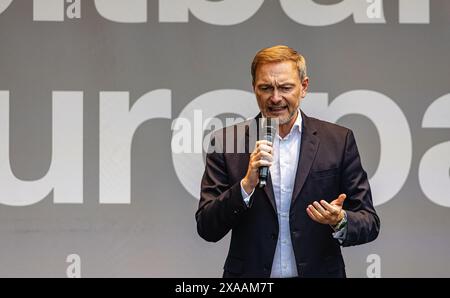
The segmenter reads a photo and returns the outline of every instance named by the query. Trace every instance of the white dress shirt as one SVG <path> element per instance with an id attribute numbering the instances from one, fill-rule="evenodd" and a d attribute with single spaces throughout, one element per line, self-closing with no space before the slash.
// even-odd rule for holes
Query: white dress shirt
<path id="1" fill-rule="evenodd" d="M 276 134 L 273 144 L 273 162 L 270 168 L 270 172 L 276 204 L 280 230 L 272 266 L 271 277 L 294 277 L 298 276 L 295 257 L 291 240 L 291 236 L 289 222 L 289 212 L 295 180 L 299 156 L 301 140 L 302 120 L 301 115 L 299 112 L 297 118 L 290 132 L 283 138 Z"/>

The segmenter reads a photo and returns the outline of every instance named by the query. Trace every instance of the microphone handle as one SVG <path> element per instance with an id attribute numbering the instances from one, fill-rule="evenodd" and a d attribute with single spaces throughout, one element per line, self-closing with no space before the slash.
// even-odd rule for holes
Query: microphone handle
<path id="1" fill-rule="evenodd" d="M 269 168 L 267 166 L 263 166 L 259 168 L 259 185 L 258 183 L 259 188 L 261 188 L 265 187 L 267 183 L 267 179 L 269 171 Z"/>

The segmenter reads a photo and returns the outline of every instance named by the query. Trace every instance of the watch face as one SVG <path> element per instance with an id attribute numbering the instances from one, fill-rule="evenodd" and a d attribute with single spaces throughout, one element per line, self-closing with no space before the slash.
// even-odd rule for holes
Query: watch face
<path id="1" fill-rule="evenodd" d="M 345 215 L 344 218 L 341 219 L 336 226 L 336 229 L 339 230 L 346 226 L 347 222 L 347 219 Z"/>

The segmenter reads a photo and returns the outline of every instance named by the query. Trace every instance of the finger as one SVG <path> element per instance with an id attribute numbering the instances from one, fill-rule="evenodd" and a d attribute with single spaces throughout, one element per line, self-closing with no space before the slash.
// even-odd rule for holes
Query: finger
<path id="1" fill-rule="evenodd" d="M 259 153 L 260 152 L 264 152 L 271 153 L 273 152 L 273 147 L 270 146 L 265 144 L 261 144 L 258 148 Z"/>
<path id="2" fill-rule="evenodd" d="M 320 223 L 324 223 L 324 219 L 323 218 L 317 210 L 311 205 L 306 209 L 309 211 L 312 217 L 315 221 Z"/>
<path id="3" fill-rule="evenodd" d="M 322 223 L 324 222 L 324 218 L 323 217 L 314 207 L 315 206 L 309 205 L 308 208 L 310 212 L 311 210 L 312 216 L 313 214 L 315 218 L 316 218 L 318 222 Z"/>
<path id="4" fill-rule="evenodd" d="M 259 160 L 260 158 L 260 151 L 259 151 L 255 149 L 250 156 L 250 159 L 253 160 Z"/>
<path id="5" fill-rule="evenodd" d="M 315 216 L 312 212 L 309 207 L 305 209 L 307 210 L 306 211 L 308 215 L 312 220 L 316 222 L 321 223 L 321 220 Z"/>
<path id="6" fill-rule="evenodd" d="M 323 208 L 319 203 L 315 201 L 313 204 L 315 208 L 325 219 L 329 219 L 331 215 L 331 213 Z"/>
<path id="7" fill-rule="evenodd" d="M 269 167 L 272 166 L 272 162 L 271 162 L 264 160 L 259 160 L 254 162 L 253 161 L 252 166 L 253 168 L 257 168 L 265 166 Z"/>
<path id="8" fill-rule="evenodd" d="M 252 161 L 255 162 L 261 160 L 273 161 L 272 160 L 272 159 L 270 155 L 270 153 L 269 156 L 263 154 L 267 154 L 269 153 L 264 152 L 265 153 L 259 152 L 257 153 L 253 156 L 251 158 Z"/>
<path id="9" fill-rule="evenodd" d="M 337 205 L 342 207 L 343 203 L 346 198 L 346 194 L 340 194 L 335 200 L 330 203 L 333 205 Z"/>
<path id="10" fill-rule="evenodd" d="M 272 142 L 271 142 L 267 140 L 260 140 L 256 142 L 256 144 L 255 148 L 259 148 L 259 146 L 264 145 L 272 146 L 273 145 Z"/>
<path id="11" fill-rule="evenodd" d="M 323 207 L 332 214 L 334 215 L 338 215 L 340 210 L 324 200 L 321 200 L 320 202 Z"/>
<path id="12" fill-rule="evenodd" d="M 273 159 L 273 158 L 271 154 L 263 151 L 260 151 L 258 156 L 260 160 L 261 159 L 269 161 L 271 161 L 272 163 Z"/>

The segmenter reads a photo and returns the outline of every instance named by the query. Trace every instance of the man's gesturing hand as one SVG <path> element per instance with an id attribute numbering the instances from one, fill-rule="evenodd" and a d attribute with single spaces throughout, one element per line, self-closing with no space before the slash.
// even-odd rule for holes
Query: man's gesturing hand
<path id="1" fill-rule="evenodd" d="M 314 200 L 313 204 L 308 206 L 306 210 L 310 218 L 317 222 L 324 224 L 328 224 L 334 227 L 344 216 L 344 212 L 342 208 L 343 207 L 343 203 L 346 197 L 346 194 L 340 194 L 337 198 L 330 203 L 326 202 L 325 200 L 321 200 L 320 204 Z"/>
<path id="2" fill-rule="evenodd" d="M 242 180 L 242 186 L 246 193 L 250 194 L 259 183 L 259 167 L 264 166 L 271 167 L 273 159 L 272 157 L 273 151 L 272 143 L 266 140 L 261 140 L 256 142 L 255 148 L 253 152 L 251 153 L 248 168 L 246 175 Z"/>

